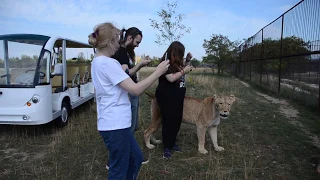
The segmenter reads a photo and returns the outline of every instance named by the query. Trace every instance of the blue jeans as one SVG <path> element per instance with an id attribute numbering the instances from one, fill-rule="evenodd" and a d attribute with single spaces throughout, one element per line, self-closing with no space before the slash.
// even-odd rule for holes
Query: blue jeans
<path id="1" fill-rule="evenodd" d="M 131 126 L 130 131 L 131 129 L 132 134 L 134 134 L 138 127 L 139 111 L 139 96 L 130 95 L 129 93 L 129 95 L 131 104 L 131 109 L 132 115 Z"/>
<path id="2" fill-rule="evenodd" d="M 142 152 L 137 143 L 133 135 L 130 131 L 130 127 L 125 129 L 116 130 L 108 131 L 100 131 L 101 136 L 102 136 L 106 146 L 109 152 L 109 165 L 108 180 L 121 180 L 125 179 L 130 180 L 136 180 L 138 176 L 143 159 Z"/>

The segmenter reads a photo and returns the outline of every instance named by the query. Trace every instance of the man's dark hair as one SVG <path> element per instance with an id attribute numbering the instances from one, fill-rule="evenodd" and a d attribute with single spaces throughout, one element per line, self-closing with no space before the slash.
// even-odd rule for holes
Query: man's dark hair
<path id="1" fill-rule="evenodd" d="M 141 32 L 138 28 L 134 27 L 132 27 L 130 28 L 126 30 L 127 29 L 123 29 L 121 30 L 120 39 L 120 45 L 123 45 L 126 41 L 129 36 L 130 36 L 134 39 L 137 35 L 140 35 L 142 38 L 142 30 Z M 135 56 L 134 47 L 129 47 L 131 46 L 127 47 L 126 48 L 126 49 L 132 61 L 135 62 Z"/>

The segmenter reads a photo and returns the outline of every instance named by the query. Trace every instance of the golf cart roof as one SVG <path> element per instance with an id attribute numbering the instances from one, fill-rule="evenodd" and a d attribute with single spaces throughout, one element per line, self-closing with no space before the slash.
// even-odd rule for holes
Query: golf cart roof
<path id="1" fill-rule="evenodd" d="M 51 41 L 49 42 L 54 42 L 55 46 L 62 47 L 62 41 L 65 40 L 66 40 L 66 47 L 69 48 L 92 48 L 92 46 L 88 44 L 81 42 L 65 38 L 61 37 L 52 37 L 44 35 L 34 34 L 7 34 L 5 35 L 0 35 L 0 40 L 6 40 L 8 41 L 22 43 L 31 44 L 44 46 L 46 44 L 49 39 Z"/>
<path id="2" fill-rule="evenodd" d="M 7 34 L 5 35 L 0 35 L 0 40 L 5 40 L 13 42 L 23 43 L 30 44 L 39 45 L 43 46 L 49 39 L 51 37 L 42 35 L 28 34 Z"/>

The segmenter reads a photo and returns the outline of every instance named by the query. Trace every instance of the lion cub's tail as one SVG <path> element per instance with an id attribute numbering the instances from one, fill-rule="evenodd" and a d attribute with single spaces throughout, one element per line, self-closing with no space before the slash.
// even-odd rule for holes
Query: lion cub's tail
<path id="1" fill-rule="evenodd" d="M 148 92 L 144 92 L 147 96 L 151 98 L 155 98 L 155 95 L 152 93 Z"/>

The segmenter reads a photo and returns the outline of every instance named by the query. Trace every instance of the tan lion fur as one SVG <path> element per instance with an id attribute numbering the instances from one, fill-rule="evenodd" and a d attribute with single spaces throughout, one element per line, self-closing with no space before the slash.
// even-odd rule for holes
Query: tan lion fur
<path id="1" fill-rule="evenodd" d="M 206 130 L 208 130 L 210 136 L 213 144 L 216 151 L 221 151 L 225 149 L 217 144 L 217 128 L 220 123 L 220 119 L 225 119 L 229 116 L 230 109 L 235 100 L 235 96 L 231 94 L 227 96 L 221 96 L 215 95 L 212 97 L 207 97 L 203 99 L 198 99 L 190 97 L 185 97 L 183 111 L 183 122 L 195 124 L 197 129 L 198 143 L 198 151 L 203 154 L 209 153 L 204 147 Z M 162 125 L 161 114 L 157 101 L 154 95 L 150 93 L 146 92 L 144 93 L 151 98 L 151 122 L 148 128 L 144 132 L 144 139 L 146 146 L 150 149 L 154 148 L 154 145 L 150 144 L 150 140 L 155 144 L 161 143 L 161 141 L 154 138 L 153 133 L 157 131 Z"/>

